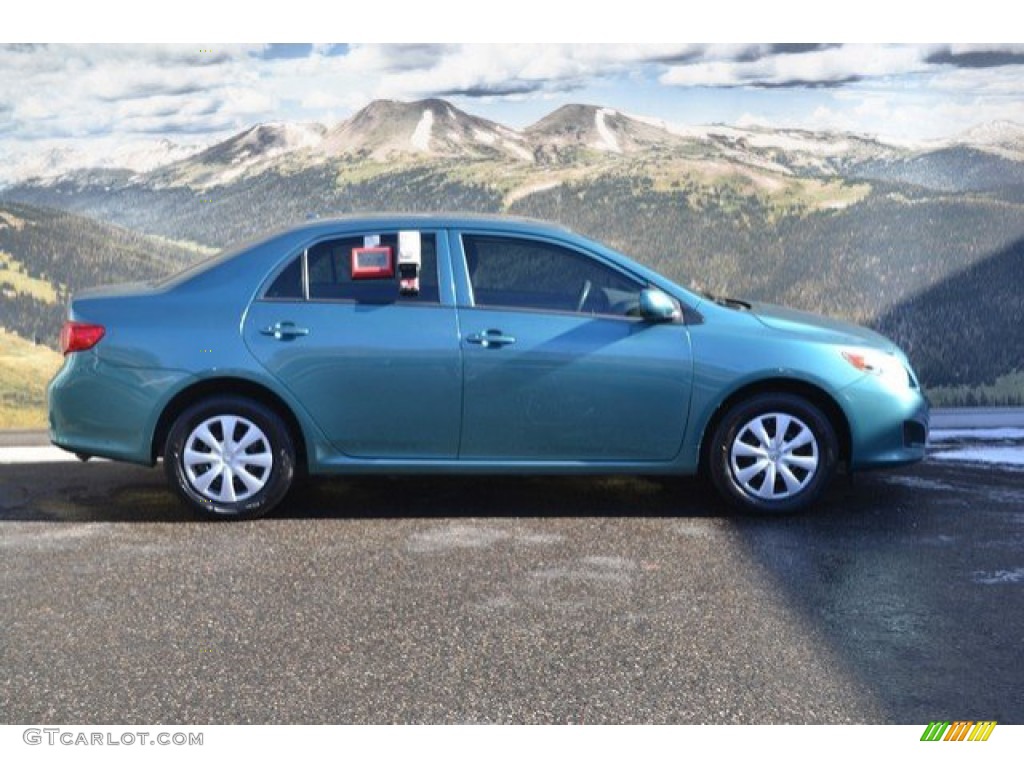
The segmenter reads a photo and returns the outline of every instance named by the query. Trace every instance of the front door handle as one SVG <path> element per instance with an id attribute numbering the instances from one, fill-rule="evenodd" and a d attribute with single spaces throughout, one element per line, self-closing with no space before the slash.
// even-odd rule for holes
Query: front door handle
<path id="1" fill-rule="evenodd" d="M 261 335 L 271 336 L 279 340 L 289 340 L 301 336 L 305 336 L 310 333 L 309 329 L 297 326 L 293 322 L 287 321 L 282 321 L 266 328 L 260 330 Z"/>
<path id="2" fill-rule="evenodd" d="M 496 329 L 490 329 L 481 333 L 472 334 L 466 337 L 467 342 L 480 345 L 486 348 L 499 348 L 516 343 L 515 337 L 507 335 Z"/>

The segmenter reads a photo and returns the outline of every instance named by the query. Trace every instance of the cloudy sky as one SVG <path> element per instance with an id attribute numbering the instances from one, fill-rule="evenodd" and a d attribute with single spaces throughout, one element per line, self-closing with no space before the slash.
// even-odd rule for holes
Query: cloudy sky
<path id="1" fill-rule="evenodd" d="M 563 103 L 595 103 L 680 124 L 727 123 L 851 130 L 900 139 L 924 139 L 950 135 L 995 119 L 1024 123 L 1024 45 L 630 44 L 453 44 L 277 45 L 55 44 L 0 46 L 0 155 L 57 142 L 120 141 L 161 138 L 187 143 L 206 142 L 258 122 L 287 120 L 335 123 L 376 98 L 414 99 L 432 96 L 447 97 L 463 109 L 517 127 L 528 125 Z"/>

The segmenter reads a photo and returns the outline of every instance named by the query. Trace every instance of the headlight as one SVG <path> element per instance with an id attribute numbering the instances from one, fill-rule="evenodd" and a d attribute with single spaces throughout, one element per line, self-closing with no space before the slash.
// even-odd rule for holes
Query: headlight
<path id="1" fill-rule="evenodd" d="M 857 348 L 841 350 L 842 357 L 851 365 L 859 371 L 877 376 L 891 386 L 896 387 L 911 387 L 911 377 L 901 360 L 897 356 L 873 349 Z"/>

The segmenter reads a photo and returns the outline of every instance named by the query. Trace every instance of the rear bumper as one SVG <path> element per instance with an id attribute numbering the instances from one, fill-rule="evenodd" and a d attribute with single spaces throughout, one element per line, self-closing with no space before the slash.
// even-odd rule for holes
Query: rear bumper
<path id="1" fill-rule="evenodd" d="M 147 465 L 153 465 L 152 439 L 160 403 L 165 402 L 190 376 L 178 371 L 114 366 L 104 362 L 92 352 L 67 355 L 64 365 L 48 386 L 49 428 L 50 441 L 57 446 L 77 454 L 107 458 Z"/>

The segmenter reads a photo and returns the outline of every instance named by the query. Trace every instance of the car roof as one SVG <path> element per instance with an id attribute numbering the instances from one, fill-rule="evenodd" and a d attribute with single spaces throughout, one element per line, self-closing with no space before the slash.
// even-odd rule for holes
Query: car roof
<path id="1" fill-rule="evenodd" d="M 464 229 L 480 229 L 506 233 L 530 234 L 570 239 L 580 242 L 591 242 L 566 228 L 543 220 L 499 214 L 404 212 L 380 212 L 376 213 L 356 213 L 313 219 L 266 232 L 250 240 L 238 243 L 159 282 L 160 287 L 171 288 L 198 279 L 223 268 L 231 269 L 231 265 L 242 255 L 249 259 L 264 251 L 270 261 L 278 260 L 282 247 L 289 249 L 301 243 L 365 230 Z"/>
<path id="2" fill-rule="evenodd" d="M 331 232 L 352 230 L 368 227 L 387 227 L 396 229 L 433 228 L 456 228 L 460 229 L 479 228 L 494 229 L 512 232 L 527 232 L 579 237 L 566 227 L 542 220 L 503 214 L 404 212 L 380 212 L 376 213 L 355 213 L 312 219 L 300 225 L 283 228 L 274 233 L 270 237 L 287 234 L 306 234 L 314 236 Z"/>

